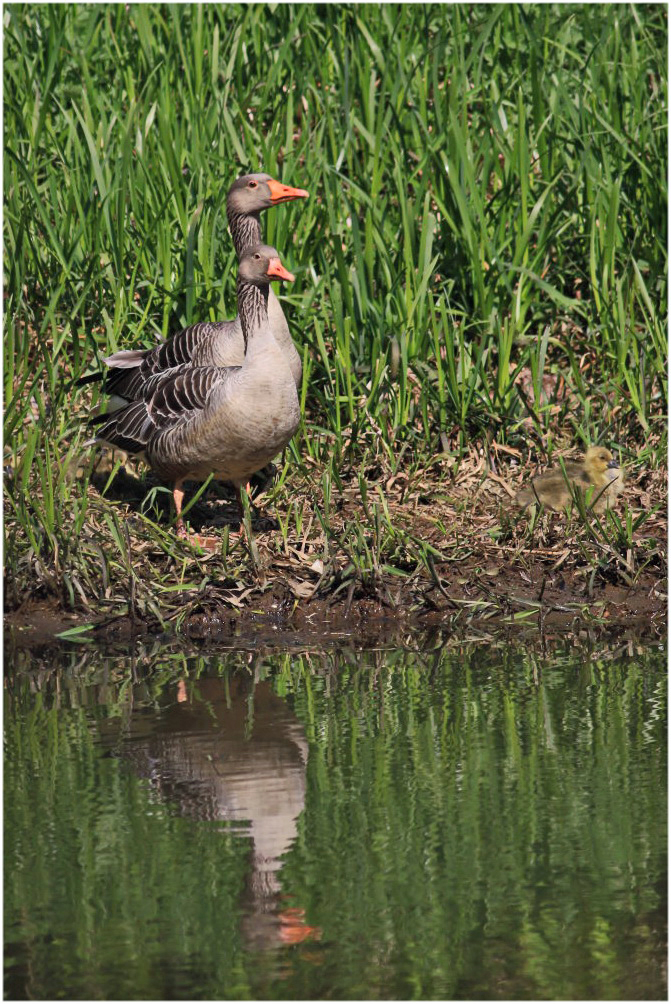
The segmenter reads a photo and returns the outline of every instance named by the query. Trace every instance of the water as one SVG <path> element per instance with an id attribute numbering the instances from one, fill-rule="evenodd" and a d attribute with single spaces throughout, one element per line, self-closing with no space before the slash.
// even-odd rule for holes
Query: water
<path id="1" fill-rule="evenodd" d="M 450 644 L 424 652 L 393 651 L 272 654 L 221 652 L 188 656 L 171 649 L 104 656 L 93 650 L 9 653 L 5 697 L 5 996 L 24 999 L 666 999 L 666 655 L 659 649 L 566 648 L 542 657 L 528 649 Z"/>

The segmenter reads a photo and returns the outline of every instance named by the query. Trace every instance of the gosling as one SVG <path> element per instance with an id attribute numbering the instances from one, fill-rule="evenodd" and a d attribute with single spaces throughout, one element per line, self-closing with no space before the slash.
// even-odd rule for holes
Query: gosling
<path id="1" fill-rule="evenodd" d="M 533 504 L 540 502 L 549 508 L 558 511 L 564 509 L 574 501 L 573 491 L 580 492 L 585 499 L 586 506 L 599 514 L 611 506 L 624 487 L 624 475 L 619 463 L 608 449 L 598 446 L 590 446 L 587 451 L 582 462 L 565 462 L 565 472 L 560 468 L 553 469 L 533 479 L 530 486 L 519 491 L 516 496 L 516 503 L 524 509 Z"/>

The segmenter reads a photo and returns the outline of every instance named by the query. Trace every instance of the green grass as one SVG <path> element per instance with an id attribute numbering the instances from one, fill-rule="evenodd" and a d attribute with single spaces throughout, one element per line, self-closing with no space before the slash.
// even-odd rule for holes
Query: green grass
<path id="1" fill-rule="evenodd" d="M 524 464 L 551 459 L 555 451 L 599 441 L 654 473 L 666 467 L 667 139 L 667 12 L 664 6 L 294 6 L 10 6 L 4 11 L 5 460 L 15 472 L 5 497 L 7 575 L 13 602 L 32 591 L 54 594 L 68 606 L 92 605 L 132 577 L 132 550 L 148 543 L 167 564 L 141 584 L 149 603 L 181 581 L 191 593 L 202 582 L 197 568 L 183 569 L 190 549 L 171 540 L 167 519 L 137 514 L 131 529 L 119 507 L 67 474 L 87 435 L 81 419 L 98 395 L 74 382 L 116 349 L 147 345 L 191 322 L 235 314 L 235 260 L 225 220 L 225 193 L 237 174 L 260 169 L 311 191 L 309 202 L 264 214 L 264 231 L 298 279 L 283 297 L 291 329 L 304 354 L 304 424 L 289 450 L 274 499 L 283 528 L 276 551 L 300 539 L 307 513 L 294 488 L 308 478 L 315 494 L 312 531 L 326 561 L 336 553 L 365 579 L 378 566 L 426 565 L 426 541 L 405 539 L 384 505 L 388 477 L 419 472 L 446 454 L 454 493 L 474 451 L 497 444 L 519 450 Z M 347 549 L 331 514 L 346 476 L 374 501 L 360 506 Z M 258 556 L 240 549 L 231 569 L 223 559 L 222 577 L 258 577 Z M 628 534 L 612 524 L 613 541 Z"/>

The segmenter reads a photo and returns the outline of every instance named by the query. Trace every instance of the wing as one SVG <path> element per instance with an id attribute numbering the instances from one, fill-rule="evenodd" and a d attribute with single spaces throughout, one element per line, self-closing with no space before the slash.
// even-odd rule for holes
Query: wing
<path id="1" fill-rule="evenodd" d="M 178 332 L 167 341 L 152 352 L 153 372 L 170 368 L 189 362 L 197 366 L 208 365 L 212 362 L 212 350 L 215 343 L 233 333 L 236 327 L 235 321 L 222 321 L 220 322 L 201 322 L 190 326 Z"/>
<path id="2" fill-rule="evenodd" d="M 142 398 L 114 412 L 97 416 L 88 423 L 97 426 L 96 440 L 118 447 L 132 453 L 141 453 L 147 448 L 154 436 L 195 420 L 205 407 L 214 388 L 226 385 L 233 375 L 241 367 L 193 367 L 187 363 L 169 370 L 152 376 L 142 386 Z"/>
<path id="3" fill-rule="evenodd" d="M 204 367 L 194 367 L 188 364 L 184 364 L 164 373 L 158 374 L 148 381 L 143 392 L 143 398 L 147 403 L 149 414 L 161 429 L 165 429 L 192 418 L 199 412 L 203 410 L 214 387 L 227 383 L 232 372 L 238 371 L 240 367 L 223 368 L 210 366 Z"/>
<path id="4" fill-rule="evenodd" d="M 214 350 L 217 341 L 227 338 L 235 329 L 235 321 L 202 322 L 183 329 L 165 342 L 153 349 L 138 353 L 142 357 L 133 365 L 129 359 L 120 358 L 125 354 L 119 352 L 105 360 L 112 369 L 105 379 L 104 389 L 106 393 L 136 401 L 142 396 L 144 384 L 154 375 L 168 371 L 188 363 L 196 366 L 207 365 L 216 361 Z"/>
<path id="5" fill-rule="evenodd" d="M 99 371 L 79 379 L 78 386 L 100 381 L 106 394 L 130 401 L 139 400 L 143 395 L 143 388 L 151 377 L 187 363 L 200 366 L 227 362 L 226 355 L 221 360 L 221 352 L 215 352 L 216 344 L 233 336 L 237 332 L 236 320 L 216 322 L 201 322 L 181 330 L 169 339 L 152 349 L 122 350 L 103 359 L 110 370 L 106 372 Z"/>

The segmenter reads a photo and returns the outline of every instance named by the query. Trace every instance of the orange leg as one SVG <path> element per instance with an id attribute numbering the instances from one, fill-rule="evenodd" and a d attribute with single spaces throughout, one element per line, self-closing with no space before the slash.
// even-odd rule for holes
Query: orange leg
<path id="1" fill-rule="evenodd" d="M 180 537 L 186 537 L 188 536 L 181 516 L 184 494 L 182 487 L 183 482 L 179 480 L 174 483 L 173 496 L 177 515 L 176 528 L 177 535 Z"/>
<path id="2" fill-rule="evenodd" d="M 207 550 L 217 550 L 219 546 L 219 542 L 218 538 L 211 536 L 203 536 L 196 534 L 188 534 L 181 516 L 184 494 L 182 487 L 183 481 L 179 480 L 175 483 L 173 494 L 177 516 L 176 526 L 176 530 L 178 537 L 189 540 Z"/>

